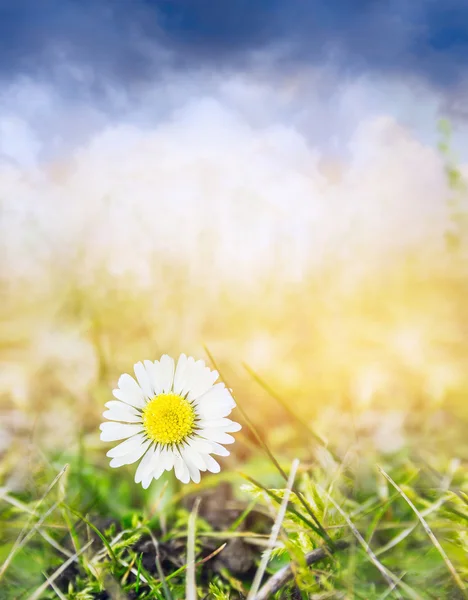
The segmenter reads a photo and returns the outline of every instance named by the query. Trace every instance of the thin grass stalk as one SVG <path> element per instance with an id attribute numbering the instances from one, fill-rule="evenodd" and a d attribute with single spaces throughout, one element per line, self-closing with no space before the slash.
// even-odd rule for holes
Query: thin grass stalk
<path id="1" fill-rule="evenodd" d="M 267 548 L 263 553 L 261 561 L 254 578 L 247 600 L 254 600 L 258 591 L 273 550 L 282 524 L 285 517 L 287 507 L 299 464 L 299 459 L 294 459 L 293 464 L 292 462 L 290 473 L 281 504 L 275 521 L 272 529 Z"/>
<path id="2" fill-rule="evenodd" d="M 186 600 L 197 600 L 196 577 L 195 552 L 196 522 L 200 500 L 198 497 L 194 505 L 188 521 L 187 544 L 187 563 L 186 586 Z"/>

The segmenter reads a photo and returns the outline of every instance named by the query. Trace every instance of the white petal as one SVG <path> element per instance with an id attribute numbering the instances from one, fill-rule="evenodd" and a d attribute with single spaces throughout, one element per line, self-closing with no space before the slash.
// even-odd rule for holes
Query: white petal
<path id="1" fill-rule="evenodd" d="M 113 392 L 114 397 L 123 402 L 135 408 L 142 408 L 146 403 L 142 390 L 140 390 L 140 395 L 138 396 L 128 391 L 128 390 L 124 391 L 120 389 L 114 389 Z"/>
<path id="2" fill-rule="evenodd" d="M 141 423 L 142 419 L 140 414 L 132 407 L 122 402 L 116 401 L 111 401 L 104 405 L 110 409 L 102 414 L 107 419 L 115 421 L 123 421 L 131 423 Z"/>
<path id="3" fill-rule="evenodd" d="M 192 464 L 188 462 L 185 462 L 186 466 L 188 469 L 190 478 L 195 482 L 193 483 L 200 483 L 201 477 L 200 472 L 201 471 Z"/>
<path id="4" fill-rule="evenodd" d="M 154 474 L 157 473 L 158 466 L 160 462 L 161 451 L 160 451 L 159 447 L 156 447 L 152 456 L 144 473 L 142 480 L 142 488 L 147 489 L 154 477 Z"/>
<path id="5" fill-rule="evenodd" d="M 141 408 L 146 404 L 143 391 L 134 379 L 128 374 L 124 374 L 119 378 L 118 385 L 119 389 L 113 391 L 114 396 L 118 399 L 126 403 L 136 407 Z"/>
<path id="6" fill-rule="evenodd" d="M 103 441 L 115 441 L 123 439 L 128 438 L 135 434 L 140 433 L 143 429 L 141 425 L 125 424 L 118 423 L 112 422 L 108 422 L 100 425 L 101 432 L 100 439 Z"/>
<path id="7" fill-rule="evenodd" d="M 230 455 L 230 451 L 229 451 L 220 444 L 217 443 L 213 441 L 210 442 L 211 446 L 211 450 L 210 453 L 220 456 L 228 456 Z"/>
<path id="8" fill-rule="evenodd" d="M 153 364 L 153 368 L 152 371 L 149 370 L 147 371 L 151 373 L 153 388 L 156 396 L 163 392 L 162 381 L 162 373 L 161 366 L 159 361 L 155 360 Z"/>
<path id="9" fill-rule="evenodd" d="M 190 479 L 190 475 L 189 470 L 182 458 L 177 455 L 175 455 L 174 469 L 176 477 L 183 483 L 188 483 Z"/>
<path id="10" fill-rule="evenodd" d="M 190 384 L 188 397 L 189 400 L 195 400 L 210 390 L 217 379 L 218 379 L 219 375 L 217 371 L 213 371 L 207 367 L 205 365 L 204 361 L 200 360 L 195 362 L 191 370 Z"/>
<path id="11" fill-rule="evenodd" d="M 203 456 L 205 463 L 208 470 L 209 471 L 213 473 L 217 473 L 220 472 L 220 466 L 218 462 L 215 459 L 208 455 Z"/>
<path id="12" fill-rule="evenodd" d="M 120 377 L 118 381 L 118 387 L 123 390 L 126 390 L 136 392 L 141 392 L 141 388 L 132 376 L 124 372 Z"/>
<path id="13" fill-rule="evenodd" d="M 156 370 L 155 363 L 149 360 L 144 360 L 144 364 L 147 374 L 149 381 L 150 387 L 152 394 L 151 398 L 159 392 L 159 386 L 155 385 L 157 377 L 156 374 Z"/>
<path id="14" fill-rule="evenodd" d="M 176 394 L 180 394 L 185 385 L 185 380 L 187 368 L 187 364 L 188 360 L 186 354 L 181 354 L 178 360 L 177 365 L 175 372 L 174 379 L 173 390 Z"/>
<path id="15" fill-rule="evenodd" d="M 148 467 L 148 471 L 152 473 L 157 466 L 161 461 L 161 452 L 160 447 L 156 445 L 154 449 L 154 452 Z"/>
<path id="16" fill-rule="evenodd" d="M 115 408 L 121 409 L 125 409 L 132 413 L 132 414 L 139 415 L 140 413 L 135 407 L 131 406 L 124 402 L 116 400 L 111 400 L 106 403 L 105 406 L 110 409 Z"/>
<path id="17" fill-rule="evenodd" d="M 222 430 L 213 428 L 214 429 L 204 429 L 197 432 L 200 436 L 206 439 L 223 444 L 229 444 L 234 443 L 235 439 L 230 435 Z"/>
<path id="18" fill-rule="evenodd" d="M 192 439 L 187 442 L 187 445 L 192 448 L 197 452 L 203 454 L 208 454 L 212 452 L 212 442 L 209 442 L 200 438 L 195 438 L 197 439 Z"/>
<path id="19" fill-rule="evenodd" d="M 174 466 L 175 458 L 174 452 L 170 449 L 166 449 L 166 450 L 161 452 L 162 460 L 164 460 L 164 467 L 166 471 L 170 471 Z"/>
<path id="20" fill-rule="evenodd" d="M 135 416 L 129 413 L 124 411 L 119 411 L 114 410 L 110 411 L 106 411 L 101 415 L 105 418 L 111 421 L 116 421 L 128 423 L 141 423 L 142 421 L 141 416 Z"/>
<path id="21" fill-rule="evenodd" d="M 196 468 L 205 472 L 206 468 L 204 461 L 202 457 L 199 453 L 188 447 L 186 447 L 181 450 L 182 457 L 189 467 L 191 465 Z"/>
<path id="22" fill-rule="evenodd" d="M 148 462 L 146 464 L 142 473 L 140 472 L 142 487 L 145 489 L 149 486 L 153 478 L 157 479 L 161 474 L 165 470 L 161 464 L 161 452 L 158 446 L 156 446 L 152 455 Z M 157 477 L 154 477 L 156 473 Z"/>
<path id="23" fill-rule="evenodd" d="M 184 396 L 188 395 L 192 387 L 192 384 L 194 380 L 194 374 L 196 370 L 196 363 L 193 357 L 188 357 L 185 371 L 184 380 L 184 384 L 180 393 Z"/>
<path id="24" fill-rule="evenodd" d="M 149 399 L 154 396 L 153 389 L 151 385 L 150 378 L 146 369 L 142 362 L 139 362 L 134 365 L 134 372 L 139 384 L 145 395 Z"/>
<path id="25" fill-rule="evenodd" d="M 136 471 L 135 476 L 135 483 L 140 483 L 151 472 L 150 468 L 152 459 L 155 451 L 155 447 L 151 446 L 144 456 L 139 465 Z"/>
<path id="26" fill-rule="evenodd" d="M 206 392 L 196 399 L 195 404 L 198 404 L 203 401 L 207 400 L 216 401 L 214 402 L 226 401 L 230 403 L 234 408 L 235 403 L 230 392 L 225 386 L 223 382 L 219 382 L 211 387 Z"/>
<path id="27" fill-rule="evenodd" d="M 146 472 L 144 477 L 143 478 L 141 483 L 143 488 L 143 489 L 147 489 L 151 483 L 153 477 L 151 472 Z"/>
<path id="28" fill-rule="evenodd" d="M 147 440 L 142 444 L 141 444 L 131 452 L 123 456 L 119 456 L 112 459 L 109 465 L 114 468 L 119 467 L 123 465 L 129 465 L 134 463 L 141 458 L 148 448 L 151 443 L 151 440 Z"/>
<path id="29" fill-rule="evenodd" d="M 214 419 L 226 417 L 236 405 L 227 389 L 226 389 L 222 383 L 214 386 L 202 396 L 195 401 L 195 405 L 197 413 L 202 419 Z"/>
<path id="30" fill-rule="evenodd" d="M 123 456 L 130 453 L 142 445 L 146 438 L 145 433 L 140 433 L 126 440 L 113 448 L 107 452 L 106 456 L 113 458 Z"/>
<path id="31" fill-rule="evenodd" d="M 160 455 L 158 465 L 161 465 L 164 470 L 170 471 L 173 467 L 174 461 L 173 456 L 173 452 L 169 448 L 163 447 L 160 451 Z"/>
<path id="32" fill-rule="evenodd" d="M 202 404 L 196 407 L 196 411 L 201 420 L 211 420 L 228 417 L 232 411 L 233 407 L 232 405 L 224 402 L 217 404 L 209 403 L 211 404 Z"/>
<path id="33" fill-rule="evenodd" d="M 161 385 L 163 392 L 167 393 L 171 391 L 172 389 L 174 377 L 174 369 L 175 367 L 173 358 L 172 358 L 167 355 L 163 355 L 160 360 L 161 378 Z"/>
<path id="34" fill-rule="evenodd" d="M 165 470 L 164 465 L 165 467 L 164 462 L 160 459 L 154 468 L 152 472 L 152 476 L 155 480 L 159 479 L 162 474 Z"/>
<path id="35" fill-rule="evenodd" d="M 219 419 L 209 420 L 202 420 L 197 423 L 197 426 L 201 428 L 217 428 L 221 429 L 225 432 L 236 432 L 242 429 L 241 425 L 238 423 L 224 418 Z"/>

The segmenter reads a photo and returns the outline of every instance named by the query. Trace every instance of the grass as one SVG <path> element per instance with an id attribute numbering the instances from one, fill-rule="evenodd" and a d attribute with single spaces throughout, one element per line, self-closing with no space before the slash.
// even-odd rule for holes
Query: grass
<path id="1" fill-rule="evenodd" d="M 466 242 L 465 220 L 458 219 L 458 176 L 448 156 L 447 171 L 455 183 L 454 225 L 445 250 L 432 255 L 426 246 L 350 280 L 350 265 L 333 256 L 318 272 L 306 273 L 300 284 L 283 281 L 275 272 L 247 287 L 217 282 L 161 256 L 152 267 L 152 285 L 146 290 L 130 277 L 115 277 L 98 264 L 88 272 L 82 263 L 59 270 L 54 259 L 47 280 L 1 282 L 3 316 L 1 357 L 12 369 L 12 381 L 0 381 L 0 400 L 8 420 L 0 423 L 0 458 L 0 534 L 0 600 L 236 599 L 310 599 L 383 600 L 388 599 L 461 600 L 468 595 L 468 471 L 467 408 L 468 378 L 466 253 L 457 253 Z M 133 482 L 134 468 L 110 469 L 96 430 L 100 415 L 119 374 L 137 360 L 182 351 L 200 355 L 199 340 L 206 339 L 222 365 L 244 360 L 238 372 L 228 372 L 229 386 L 235 390 L 244 427 L 220 475 L 203 477 L 201 484 L 182 487 L 168 474 L 145 491 Z"/>
<path id="2" fill-rule="evenodd" d="M 241 465 L 243 474 L 233 468 L 203 479 L 201 485 L 179 488 L 171 477 L 144 490 L 133 484 L 131 468 L 114 471 L 105 465 L 103 450 L 84 438 L 80 453 L 61 454 L 37 461 L 28 489 L 16 494 L 1 490 L 1 599 L 66 598 L 70 600 L 117 598 L 209 598 L 222 599 L 247 597 L 264 552 L 284 495 L 289 493 L 281 473 L 267 455 L 259 452 Z M 259 591 L 251 598 L 347 598 L 380 599 L 389 598 L 454 599 L 467 597 L 468 565 L 468 476 L 466 465 L 437 453 L 431 454 L 409 447 L 391 455 L 348 455 L 340 461 L 327 448 L 312 446 L 303 450 L 295 482 Z M 289 473 L 290 463 L 284 456 L 277 458 L 282 470 Z M 309 513 L 313 513 L 322 528 L 314 527 Z"/>

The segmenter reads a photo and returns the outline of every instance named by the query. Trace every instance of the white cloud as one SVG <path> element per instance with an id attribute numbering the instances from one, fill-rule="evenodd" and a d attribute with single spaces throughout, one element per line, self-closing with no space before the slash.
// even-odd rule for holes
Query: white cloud
<path id="1" fill-rule="evenodd" d="M 267 267 L 292 278 L 300 277 L 305 265 L 319 265 L 331 254 L 347 258 L 354 268 L 367 269 L 394 252 L 431 239 L 440 244 L 446 225 L 446 189 L 440 158 L 431 145 L 439 99 L 428 91 L 425 97 L 400 83 L 363 80 L 341 83 L 332 74 L 305 72 L 295 79 L 245 74 L 213 74 L 202 72 L 175 75 L 141 89 L 139 98 L 110 87 L 106 103 L 68 101 L 52 87 L 23 79 L 4 91 L 0 103 L 0 193 L 2 212 L 2 242 L 8 253 L 7 269 L 13 274 L 58 260 L 65 262 L 83 248 L 85 270 L 103 262 L 113 273 L 135 272 L 144 280 L 150 277 L 152 256 L 161 251 L 185 260 L 195 272 L 233 278 L 253 278 Z"/>

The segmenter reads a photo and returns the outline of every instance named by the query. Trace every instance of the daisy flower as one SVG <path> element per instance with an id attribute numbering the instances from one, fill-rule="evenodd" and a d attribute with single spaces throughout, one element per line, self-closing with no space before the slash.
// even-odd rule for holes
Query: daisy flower
<path id="1" fill-rule="evenodd" d="M 125 440 L 106 453 L 111 459 L 110 466 L 114 468 L 135 463 L 141 459 L 135 474 L 135 483 L 141 483 L 146 490 L 153 479 L 158 479 L 164 472 L 174 469 L 176 477 L 183 483 L 200 482 L 200 471 L 220 472 L 220 465 L 211 455 L 226 456 L 230 454 L 222 444 L 232 444 L 235 440 L 229 433 L 240 431 L 241 425 L 226 418 L 236 405 L 231 395 L 222 383 L 215 383 L 218 378 L 218 373 L 209 369 L 201 359 L 197 361 L 183 354 L 179 358 L 176 366 L 173 358 L 163 354 L 160 360 L 139 362 L 134 365 L 136 380 L 128 374 L 123 374 L 119 379 L 117 389 L 113 390 L 115 399 L 104 405 L 109 409 L 102 414 L 109 422 L 101 423 L 101 440 L 105 442 Z"/>

